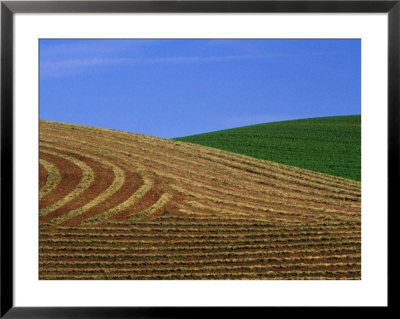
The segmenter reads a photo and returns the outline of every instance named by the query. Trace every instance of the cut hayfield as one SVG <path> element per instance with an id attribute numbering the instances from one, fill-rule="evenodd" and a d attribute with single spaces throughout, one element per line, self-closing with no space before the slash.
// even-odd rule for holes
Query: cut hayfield
<path id="1" fill-rule="evenodd" d="M 98 128 L 40 120 L 40 137 L 39 194 L 40 200 L 39 279 L 275 279 L 361 279 L 361 186 L 360 182 L 267 161 L 199 145 L 148 136 Z"/>

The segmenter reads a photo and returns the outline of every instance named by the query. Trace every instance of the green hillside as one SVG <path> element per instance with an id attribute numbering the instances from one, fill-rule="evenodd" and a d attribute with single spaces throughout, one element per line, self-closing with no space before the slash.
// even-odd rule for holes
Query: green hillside
<path id="1" fill-rule="evenodd" d="M 347 116 L 323 117 L 261 124 L 230 129 L 195 135 L 177 138 L 176 140 L 199 144 L 267 160 L 308 169 L 316 171 L 359 181 L 361 180 L 361 116 L 357 115 Z"/>

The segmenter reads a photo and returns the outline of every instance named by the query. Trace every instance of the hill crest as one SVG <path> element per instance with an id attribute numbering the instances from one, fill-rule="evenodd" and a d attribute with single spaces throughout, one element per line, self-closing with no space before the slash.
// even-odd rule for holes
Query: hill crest
<path id="1" fill-rule="evenodd" d="M 250 156 L 256 158 L 302 168 L 359 181 L 361 180 L 361 115 L 352 115 L 350 116 L 338 116 L 303 119 L 257 124 L 176 138 L 175 140 L 183 141 L 233 152 Z"/>

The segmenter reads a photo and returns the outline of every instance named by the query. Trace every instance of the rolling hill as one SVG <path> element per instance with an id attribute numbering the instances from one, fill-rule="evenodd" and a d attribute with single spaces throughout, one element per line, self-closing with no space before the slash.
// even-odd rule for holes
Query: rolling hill
<path id="1" fill-rule="evenodd" d="M 360 182 L 284 165 L 195 144 L 112 130 L 40 120 L 39 152 L 39 279 L 317 279 L 361 279 L 361 197 Z"/>
<path id="2" fill-rule="evenodd" d="M 356 114 L 351 116 L 338 116 L 314 118 L 268 123 L 242 127 L 177 138 L 176 140 L 199 144 L 275 162 L 303 168 L 359 181 L 361 180 L 361 116 Z"/>

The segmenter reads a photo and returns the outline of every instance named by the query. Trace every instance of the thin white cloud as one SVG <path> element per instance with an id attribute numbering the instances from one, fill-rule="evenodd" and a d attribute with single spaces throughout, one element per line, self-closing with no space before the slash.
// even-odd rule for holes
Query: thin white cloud
<path id="1" fill-rule="evenodd" d="M 126 65 L 153 64 L 179 64 L 202 63 L 224 62 L 244 60 L 263 60 L 284 57 L 314 56 L 321 55 L 326 55 L 326 53 L 307 53 L 303 54 L 287 54 L 251 55 L 236 55 L 214 56 L 187 56 L 159 57 L 153 58 L 149 57 L 139 58 L 95 58 L 97 57 L 83 59 L 81 58 L 73 59 L 45 60 L 40 62 L 41 77 L 50 77 L 74 74 L 82 72 L 85 68 L 90 67 L 114 65 Z"/>
<path id="2" fill-rule="evenodd" d="M 141 52 L 150 46 L 156 45 L 160 43 L 159 41 L 146 39 L 141 40 L 117 39 L 113 40 L 111 39 L 107 40 L 97 39 L 83 39 L 61 40 L 47 40 L 45 39 L 40 41 L 40 55 L 45 58 L 74 56 L 91 55 L 104 55 L 120 53 L 120 54 L 136 52 Z M 51 41 L 51 44 L 47 43 Z"/>
<path id="3" fill-rule="evenodd" d="M 42 76 L 58 75 L 62 75 L 79 72 L 82 68 L 96 66 L 118 65 L 153 64 L 170 64 L 201 63 L 224 62 L 239 60 L 244 60 L 267 59 L 284 56 L 285 55 L 231 55 L 227 56 L 218 56 L 200 57 L 196 56 L 192 57 L 182 56 L 155 58 L 100 58 L 78 59 L 52 60 L 41 61 L 40 66 Z"/>

